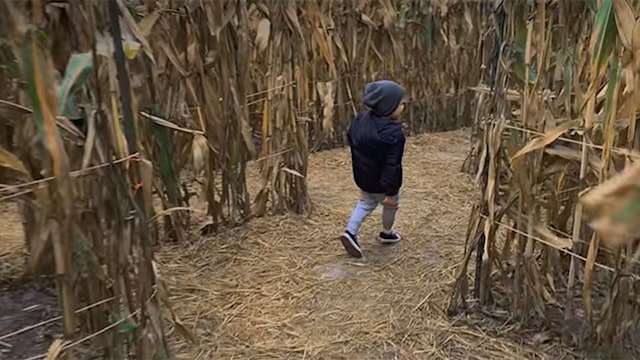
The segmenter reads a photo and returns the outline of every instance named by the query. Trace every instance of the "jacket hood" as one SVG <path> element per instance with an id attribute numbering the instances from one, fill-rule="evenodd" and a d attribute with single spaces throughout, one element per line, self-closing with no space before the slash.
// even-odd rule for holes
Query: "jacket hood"
<path id="1" fill-rule="evenodd" d="M 364 149 L 374 150 L 384 145 L 393 145 L 397 140 L 397 132 L 400 130 L 402 125 L 400 123 L 377 116 L 371 112 L 359 113 L 355 118 L 351 127 L 351 140 L 354 146 Z"/>

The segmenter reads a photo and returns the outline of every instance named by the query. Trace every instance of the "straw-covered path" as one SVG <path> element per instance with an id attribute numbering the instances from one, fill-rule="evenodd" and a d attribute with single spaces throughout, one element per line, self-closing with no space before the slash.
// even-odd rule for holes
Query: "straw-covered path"
<path id="1" fill-rule="evenodd" d="M 361 235 L 365 257 L 356 261 L 345 254 L 337 237 L 343 227 L 358 196 L 351 177 L 348 149 L 322 152 L 311 156 L 308 181 L 315 208 L 310 219 L 287 216 L 256 219 L 241 228 L 227 231 L 214 237 L 202 238 L 188 245 L 165 246 L 159 257 L 159 267 L 162 275 L 170 285 L 173 305 L 184 326 L 195 335 L 200 343 L 192 346 L 174 329 L 169 329 L 176 357 L 184 359 L 499 359 L 544 358 L 544 346 L 535 346 L 526 338 L 508 340 L 463 321 L 448 318 L 445 313 L 457 266 L 463 251 L 469 209 L 476 192 L 470 178 L 459 171 L 468 150 L 467 134 L 459 131 L 410 137 L 407 142 L 404 164 L 405 180 L 397 226 L 404 236 L 403 243 L 393 246 L 378 245 L 374 238 L 378 230 L 379 210 L 366 222 Z"/>

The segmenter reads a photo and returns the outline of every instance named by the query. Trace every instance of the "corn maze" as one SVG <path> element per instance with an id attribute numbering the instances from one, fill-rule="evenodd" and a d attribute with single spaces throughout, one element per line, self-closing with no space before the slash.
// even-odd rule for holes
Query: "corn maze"
<path id="1" fill-rule="evenodd" d="M 0 312 L 0 359 L 108 358 L 113 359 L 305 358 L 330 359 L 584 358 L 592 356 L 637 357 L 637 244 L 632 241 L 639 137 L 636 122 L 638 83 L 638 2 L 629 0 L 549 1 L 248 1 L 92 0 L 56 1 L 0 2 L 7 20 L 0 22 Z M 407 241 L 394 249 L 365 244 L 368 257 L 358 264 L 343 258 L 336 238 L 355 198 L 345 134 L 351 117 L 360 109 L 364 84 L 385 77 L 405 86 L 407 143 L 400 225 Z M 368 222 L 363 230 L 376 232 Z"/>

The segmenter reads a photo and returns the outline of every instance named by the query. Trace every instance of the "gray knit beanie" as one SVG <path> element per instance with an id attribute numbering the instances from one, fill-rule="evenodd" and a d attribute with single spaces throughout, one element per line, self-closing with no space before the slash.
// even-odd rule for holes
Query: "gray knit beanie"
<path id="1" fill-rule="evenodd" d="M 365 87 L 363 102 L 366 106 L 368 106 L 375 115 L 386 117 L 392 114 L 400 104 L 404 96 L 404 88 L 397 83 L 389 80 L 382 80 L 368 83 Z"/>

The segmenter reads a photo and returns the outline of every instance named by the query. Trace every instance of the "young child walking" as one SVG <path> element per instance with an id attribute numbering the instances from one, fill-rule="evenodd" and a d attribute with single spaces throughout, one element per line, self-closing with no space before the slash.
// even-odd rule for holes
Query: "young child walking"
<path id="1" fill-rule="evenodd" d="M 354 257 L 362 257 L 363 253 L 358 240 L 358 232 L 365 218 L 372 213 L 379 204 L 383 204 L 382 219 L 382 229 L 378 238 L 381 243 L 390 244 L 400 242 L 401 236 L 393 227 L 399 199 L 398 194 L 402 184 L 402 159 L 404 151 L 405 139 L 399 118 L 404 109 L 404 88 L 395 82 L 386 80 L 366 84 L 363 102 L 369 109 L 367 112 L 356 114 L 348 130 L 348 140 L 351 151 L 353 176 L 356 184 L 361 189 L 361 196 L 353 211 L 341 240 L 346 252 Z"/>

